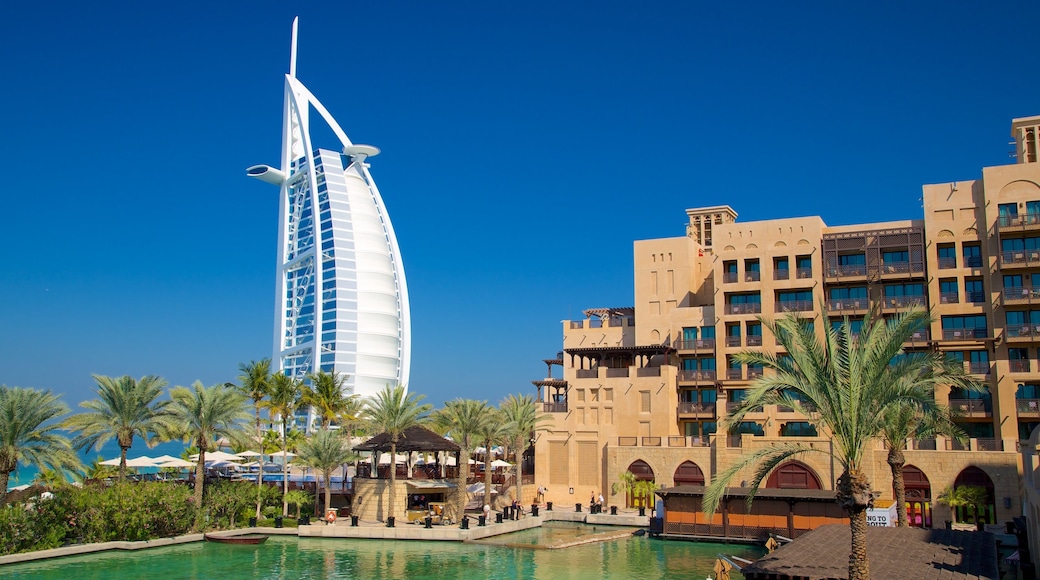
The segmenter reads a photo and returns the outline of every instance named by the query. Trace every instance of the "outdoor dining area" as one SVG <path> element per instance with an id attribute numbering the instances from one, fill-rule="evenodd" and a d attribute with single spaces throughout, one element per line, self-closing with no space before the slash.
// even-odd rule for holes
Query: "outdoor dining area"
<path id="1" fill-rule="evenodd" d="M 294 456 L 293 452 L 266 454 L 250 451 L 231 453 L 219 450 L 206 453 L 205 458 L 206 479 L 250 480 L 255 481 L 262 471 L 264 483 L 274 482 L 281 483 L 282 463 L 287 459 Z M 160 481 L 187 482 L 194 479 L 199 454 L 191 454 L 188 460 L 168 455 L 153 457 L 145 455 L 125 459 L 129 479 L 139 481 Z M 118 468 L 122 459 L 116 458 L 100 461 L 99 465 Z M 270 458 L 269 462 L 264 458 Z"/>

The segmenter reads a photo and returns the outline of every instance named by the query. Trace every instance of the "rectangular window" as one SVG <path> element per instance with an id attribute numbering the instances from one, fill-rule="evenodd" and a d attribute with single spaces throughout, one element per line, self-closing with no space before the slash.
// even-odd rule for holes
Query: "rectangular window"
<path id="1" fill-rule="evenodd" d="M 723 264 L 723 283 L 733 283 L 737 281 L 737 261 L 725 261 Z"/>
<path id="2" fill-rule="evenodd" d="M 941 322 L 944 338 L 948 340 L 979 338 L 986 338 L 988 333 L 987 328 L 986 315 L 963 315 L 961 316 L 942 316 Z"/>
<path id="3" fill-rule="evenodd" d="M 979 243 L 965 243 L 962 247 L 962 255 L 965 267 L 974 268 L 978 268 L 982 266 L 981 247 Z"/>
<path id="4" fill-rule="evenodd" d="M 790 437 L 814 437 L 818 436 L 815 426 L 807 422 L 787 422 L 781 426 L 781 436 Z"/>
<path id="5" fill-rule="evenodd" d="M 796 256 L 796 276 L 800 279 L 807 279 L 812 277 L 812 257 L 807 255 L 805 256 Z"/>
<path id="6" fill-rule="evenodd" d="M 938 246 L 938 265 L 939 269 L 957 268 L 956 255 L 956 248 L 954 244 L 942 244 Z"/>
<path id="7" fill-rule="evenodd" d="M 940 289 L 940 302 L 944 304 L 948 304 L 958 303 L 959 299 L 958 279 L 950 279 L 940 279 L 939 283 Z"/>
<path id="8" fill-rule="evenodd" d="M 745 268 L 745 277 L 747 282 L 760 281 L 760 261 L 757 259 L 747 259 L 744 264 Z"/>
<path id="9" fill-rule="evenodd" d="M 790 268 L 789 259 L 785 257 L 774 258 L 774 280 L 785 280 L 790 278 Z"/>
<path id="10" fill-rule="evenodd" d="M 1018 217 L 1018 208 L 1017 203 L 998 204 L 999 224 L 1002 228 L 1013 224 L 1017 222 L 1016 218 Z"/>
<path id="11" fill-rule="evenodd" d="M 965 279 L 965 297 L 967 302 L 974 303 L 985 303 L 985 294 L 983 288 L 983 281 L 980 279 Z"/>

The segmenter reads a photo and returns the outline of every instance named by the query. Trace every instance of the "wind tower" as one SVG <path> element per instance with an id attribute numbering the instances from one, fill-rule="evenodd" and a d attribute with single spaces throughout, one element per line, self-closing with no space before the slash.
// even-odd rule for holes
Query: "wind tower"
<path id="1" fill-rule="evenodd" d="M 247 168 L 247 175 L 278 187 L 280 198 L 273 359 L 276 369 L 297 378 L 320 370 L 345 375 L 345 393 L 370 397 L 387 385 L 409 384 L 410 340 L 409 302 L 404 270 L 394 228 L 367 163 L 380 149 L 351 142 L 334 117 L 296 77 L 298 18 L 293 20 L 290 67 L 285 79 L 281 161 L 280 169 L 261 164 Z M 339 140 L 339 151 L 315 148 L 310 135 L 310 109 L 314 109 Z"/>

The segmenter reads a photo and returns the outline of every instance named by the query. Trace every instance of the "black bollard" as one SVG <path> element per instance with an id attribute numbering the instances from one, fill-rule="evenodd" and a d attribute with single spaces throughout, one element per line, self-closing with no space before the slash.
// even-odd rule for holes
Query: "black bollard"
<path id="1" fill-rule="evenodd" d="M 610 513 L 612 516 L 616 516 L 617 514 L 617 506 L 611 506 L 610 509 Z"/>
<path id="2" fill-rule="evenodd" d="M 393 516 L 388 516 L 387 519 L 387 523 L 386 527 L 390 528 L 394 528 L 395 526 L 395 517 Z"/>
<path id="3" fill-rule="evenodd" d="M 549 501 L 551 502 L 547 502 L 546 506 L 546 510 L 549 511 L 553 511 L 553 502 Z"/>
<path id="4" fill-rule="evenodd" d="M 461 529 L 466 530 L 470 529 L 469 528 L 469 519 L 468 517 L 464 517 L 461 521 Z"/>
<path id="5" fill-rule="evenodd" d="M 487 524 L 486 517 L 485 515 L 481 515 L 479 516 L 478 517 L 478 527 L 485 527 Z"/>
<path id="6" fill-rule="evenodd" d="M 248 521 L 249 527 L 256 527 L 257 523 L 257 518 L 255 517 L 250 517 Z"/>
<path id="7" fill-rule="evenodd" d="M 511 506 L 505 506 L 503 509 L 503 518 L 506 519 L 512 519 L 510 518 L 511 512 Z"/>
<path id="8" fill-rule="evenodd" d="M 280 516 L 280 515 L 275 517 L 274 522 L 274 527 L 277 528 L 282 528 L 283 526 L 283 516 Z"/>
<path id="9" fill-rule="evenodd" d="M 576 503 L 575 506 L 575 511 L 579 513 L 582 512 L 582 504 L 578 503 Z"/>
<path id="10" fill-rule="evenodd" d="M 531 504 L 531 515 L 534 517 L 538 517 L 539 513 L 539 508 L 537 504 Z"/>
<path id="11" fill-rule="evenodd" d="M 497 512 L 496 515 L 496 523 L 500 524 L 503 523 L 503 513 L 501 512 Z"/>
<path id="12" fill-rule="evenodd" d="M 427 530 L 432 528 L 432 517 L 430 516 L 426 516 L 424 522 L 424 526 Z"/>
<path id="13" fill-rule="evenodd" d="M 351 515 L 351 526 L 354 527 L 358 527 L 359 523 L 359 516 L 355 515 Z"/>

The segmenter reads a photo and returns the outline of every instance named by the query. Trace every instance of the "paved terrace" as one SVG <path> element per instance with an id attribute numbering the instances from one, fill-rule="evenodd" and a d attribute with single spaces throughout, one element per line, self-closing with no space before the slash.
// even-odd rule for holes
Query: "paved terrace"
<path id="1" fill-rule="evenodd" d="M 384 522 L 360 520 L 357 527 L 350 526 L 350 517 L 338 519 L 333 525 L 319 523 L 291 528 L 252 527 L 208 533 L 215 536 L 233 536 L 249 534 L 284 535 L 294 535 L 301 537 L 443 541 L 476 541 L 490 537 L 538 527 L 547 521 L 563 521 L 582 522 L 599 525 L 611 525 L 633 527 L 648 527 L 649 516 L 640 517 L 635 510 L 619 510 L 618 515 L 600 514 L 559 510 L 549 511 L 541 510 L 538 517 L 528 515 L 518 520 L 504 520 L 502 524 L 494 523 L 496 511 L 492 513 L 492 522 L 483 527 L 478 526 L 476 517 L 470 517 L 470 529 L 464 530 L 457 525 L 434 525 L 429 529 L 414 523 L 403 523 L 389 529 Z M 137 542 L 114 542 L 74 545 L 48 550 L 9 555 L 0 557 L 0 565 L 27 562 L 38 560 L 116 550 L 133 551 L 203 541 L 204 534 L 186 534 L 188 535 Z M 601 541 L 606 538 L 599 538 L 591 541 Z"/>

